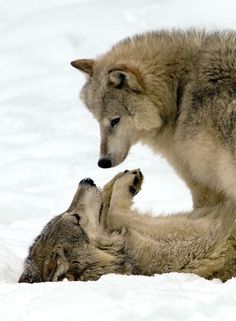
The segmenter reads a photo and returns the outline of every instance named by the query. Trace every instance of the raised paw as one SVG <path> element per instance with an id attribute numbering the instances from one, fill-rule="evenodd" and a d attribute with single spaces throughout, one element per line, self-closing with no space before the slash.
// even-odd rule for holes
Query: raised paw
<path id="1" fill-rule="evenodd" d="M 118 178 L 115 185 L 116 185 L 116 191 L 118 191 L 118 190 L 123 193 L 126 193 L 128 190 L 129 194 L 133 197 L 134 196 L 140 191 L 143 180 L 143 176 L 141 171 L 139 170 L 141 169 L 137 169 L 133 170 L 130 170 L 132 171 L 127 170 L 123 172 L 123 175 Z"/>
<path id="2" fill-rule="evenodd" d="M 128 171 L 124 174 L 130 177 L 129 184 L 129 185 L 128 189 L 132 196 L 134 196 L 140 191 L 143 180 L 143 175 L 139 168 L 135 170 L 129 171 Z"/>
<path id="3" fill-rule="evenodd" d="M 143 180 L 143 176 L 140 170 L 141 169 L 134 169 L 136 170 L 122 172 L 122 174 L 116 181 L 113 188 L 110 206 L 110 216 L 111 214 L 111 210 L 116 212 L 117 214 L 117 210 L 120 209 L 129 208 L 132 204 L 132 198 L 140 191 Z"/>

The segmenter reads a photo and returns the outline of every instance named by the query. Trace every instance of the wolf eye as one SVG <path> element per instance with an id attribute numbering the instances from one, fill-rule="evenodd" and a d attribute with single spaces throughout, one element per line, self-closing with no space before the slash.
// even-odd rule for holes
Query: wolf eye
<path id="1" fill-rule="evenodd" d="M 117 126 L 118 122 L 119 124 L 120 118 L 116 118 L 112 120 L 111 121 L 111 127 L 114 128 L 116 124 Z"/>

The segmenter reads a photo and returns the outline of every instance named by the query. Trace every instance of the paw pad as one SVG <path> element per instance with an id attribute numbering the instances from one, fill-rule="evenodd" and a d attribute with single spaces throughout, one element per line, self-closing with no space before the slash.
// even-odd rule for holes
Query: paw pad
<path id="1" fill-rule="evenodd" d="M 133 197 L 135 195 L 140 191 L 143 179 L 143 176 L 140 170 L 133 170 L 135 171 L 131 171 L 130 174 L 135 175 L 134 180 L 133 178 L 133 182 L 131 186 L 129 186 L 129 191 Z"/>

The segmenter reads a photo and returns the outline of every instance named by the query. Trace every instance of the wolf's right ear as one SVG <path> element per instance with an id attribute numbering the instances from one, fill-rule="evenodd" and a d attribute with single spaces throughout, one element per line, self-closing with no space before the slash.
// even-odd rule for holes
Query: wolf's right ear
<path id="1" fill-rule="evenodd" d="M 73 67 L 91 76 L 93 71 L 94 63 L 95 65 L 95 60 L 91 59 L 77 59 L 79 60 L 72 61 L 71 64 Z"/>
<path id="2" fill-rule="evenodd" d="M 128 67 L 123 65 L 122 65 L 115 68 L 113 68 L 108 71 L 109 79 L 110 83 L 116 88 L 128 88 L 136 92 L 143 92 L 144 90 L 144 83 L 140 72 L 135 68 Z"/>

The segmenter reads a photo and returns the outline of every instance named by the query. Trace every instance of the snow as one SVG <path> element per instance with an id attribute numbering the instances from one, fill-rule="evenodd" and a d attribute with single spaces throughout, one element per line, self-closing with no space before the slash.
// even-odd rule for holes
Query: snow
<path id="1" fill-rule="evenodd" d="M 212 320 L 216 321 L 229 320 L 235 320 L 226 317 L 234 314 L 236 284 L 232 280 L 223 285 L 218 282 L 204 280 L 196 276 L 184 275 L 174 273 L 169 275 L 162 275 L 158 277 L 139 277 L 135 276 L 129 277 L 120 276 L 116 275 L 104 276 L 97 282 L 83 282 L 79 283 L 75 282 L 64 282 L 49 284 L 46 283 L 29 285 L 27 284 L 7 286 L 2 286 L 5 293 L 1 297 L 1 302 L 5 303 L 1 309 L 0 314 L 1 320 L 14 320 L 35 321 L 55 319 L 59 321 L 80 320 L 86 321 L 95 320 L 102 320 L 106 321 L 115 320 L 143 321 L 166 320 L 184 320 L 199 321 Z M 14 314 L 9 307 L 9 301 L 11 301 Z M 18 315 L 15 319 L 13 315 Z"/>
<path id="2" fill-rule="evenodd" d="M 119 171 L 140 167 L 145 175 L 144 186 L 134 205 L 142 210 L 150 210 L 156 213 L 167 213 L 191 209 L 190 192 L 165 161 L 143 146 L 135 146 L 124 163 L 113 169 L 104 170 L 97 167 L 99 144 L 98 125 L 79 100 L 78 92 L 84 81 L 83 75 L 70 66 L 70 61 L 80 57 L 92 57 L 105 51 L 116 41 L 132 34 L 153 29 L 198 27 L 207 29 L 236 28 L 235 1 L 231 0 L 188 1 L 180 0 L 48 0 L 0 0 L 0 129 L 0 282 L 0 321 L 52 320 L 62 321 L 89 320 L 145 320 L 176 321 L 235 320 L 236 310 L 236 280 L 232 279 L 224 284 L 218 280 L 208 281 L 194 275 L 170 273 L 153 277 L 107 275 L 96 282 L 66 282 L 35 284 L 16 284 L 29 245 L 49 219 L 65 210 L 71 200 L 80 179 L 91 176 L 100 187 Z"/>

